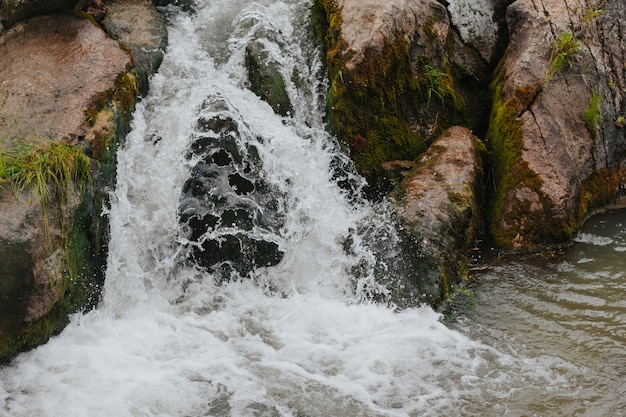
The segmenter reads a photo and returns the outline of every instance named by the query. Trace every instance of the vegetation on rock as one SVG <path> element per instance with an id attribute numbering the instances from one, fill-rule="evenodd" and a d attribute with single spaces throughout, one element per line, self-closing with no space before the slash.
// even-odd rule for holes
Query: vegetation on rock
<path id="1" fill-rule="evenodd" d="M 430 143 L 446 128 L 466 119 L 465 103 L 458 94 L 450 67 L 445 61 L 439 67 L 427 55 L 415 56 L 404 34 L 398 31 L 392 39 L 386 39 L 380 48 L 371 47 L 363 52 L 364 59 L 354 66 L 345 65 L 353 57 L 354 51 L 349 50 L 341 35 L 341 11 L 336 2 L 329 0 L 315 0 L 314 5 L 314 15 L 319 37 L 323 40 L 330 83 L 327 106 L 330 129 L 350 148 L 357 170 L 366 175 L 374 174 L 383 162 L 394 160 L 413 160 L 427 149 Z"/>
<path id="2" fill-rule="evenodd" d="M 546 81 L 548 81 L 554 77 L 558 73 L 564 69 L 566 65 L 571 66 L 575 61 L 580 50 L 580 43 L 575 39 L 573 34 L 568 32 L 564 32 L 557 38 L 553 42 L 548 71 L 546 75 Z"/>

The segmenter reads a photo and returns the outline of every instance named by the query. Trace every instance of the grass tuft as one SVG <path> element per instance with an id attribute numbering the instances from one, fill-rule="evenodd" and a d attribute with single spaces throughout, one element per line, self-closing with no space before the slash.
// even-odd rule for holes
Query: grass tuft
<path id="1" fill-rule="evenodd" d="M 81 148 L 57 142 L 47 142 L 42 140 L 31 143 L 23 142 L 4 149 L 0 150 L 0 182 L 10 182 L 16 195 L 28 190 L 39 199 L 44 215 L 44 228 L 46 235 L 50 232 L 45 208 L 53 201 L 66 202 L 70 193 L 74 189 L 80 190 L 91 179 L 91 160 L 83 153 Z"/>
<path id="2" fill-rule="evenodd" d="M 597 139 L 598 133 L 598 128 L 602 121 L 601 106 L 600 108 L 601 100 L 601 95 L 597 91 L 593 91 L 590 98 L 587 108 L 585 110 L 584 117 L 585 125 L 594 139 Z"/>
<path id="3" fill-rule="evenodd" d="M 568 32 L 564 32 L 561 36 L 554 40 L 551 53 L 548 72 L 546 75 L 546 82 L 553 78 L 553 76 L 563 70 L 567 65 L 571 67 L 577 57 L 580 50 L 580 44 L 574 37 L 574 35 Z"/>

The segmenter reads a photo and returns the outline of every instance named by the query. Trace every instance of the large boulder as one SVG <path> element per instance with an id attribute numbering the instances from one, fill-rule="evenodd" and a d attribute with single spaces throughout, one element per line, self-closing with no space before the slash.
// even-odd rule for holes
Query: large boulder
<path id="1" fill-rule="evenodd" d="M 115 179 L 115 150 L 127 131 L 132 110 L 142 83 L 133 67 L 134 59 L 129 50 L 107 34 L 91 20 L 63 14 L 36 17 L 17 23 L 0 35 L 0 110 L 0 177 L 2 189 L 0 196 L 0 296 L 3 306 L 0 310 L 0 362 L 20 350 L 43 342 L 66 324 L 68 314 L 98 303 L 106 263 L 108 220 L 101 213 Z M 143 44 L 146 50 L 163 47 L 164 27 L 161 38 Z M 140 32 L 145 25 L 137 20 L 136 27 Z M 148 2 L 145 7 L 155 8 Z"/>
<path id="2" fill-rule="evenodd" d="M 626 136 L 620 124 L 626 110 L 626 73 L 622 57 L 626 54 L 626 36 L 621 28 L 626 24 L 626 6 L 624 2 L 567 1 L 539 2 L 531 0 L 519 0 L 508 7 L 506 16 L 511 40 L 492 83 L 493 107 L 487 141 L 493 152 L 495 189 L 489 216 L 491 232 L 498 246 L 505 249 L 524 251 L 540 249 L 552 244 L 567 243 L 590 210 L 599 205 L 610 203 L 616 195 L 620 181 L 618 172 L 626 154 Z"/>
<path id="3" fill-rule="evenodd" d="M 397 214 L 405 240 L 410 242 L 406 256 L 418 259 L 422 265 L 417 278 L 421 293 L 428 295 L 426 300 L 432 304 L 448 299 L 455 290 L 468 276 L 468 265 L 467 254 L 482 232 L 482 203 L 484 196 L 483 167 L 486 151 L 481 141 L 466 128 L 455 125 L 442 134 L 423 155 L 412 164 L 386 163 L 389 169 L 399 169 L 404 178 L 392 194 L 397 206 Z"/>
<path id="4" fill-rule="evenodd" d="M 371 0 L 315 0 L 314 7 L 318 31 L 324 42 L 330 83 L 328 117 L 331 129 L 349 146 L 358 171 L 366 175 L 377 173 L 382 162 L 399 159 L 411 160 L 419 156 L 442 131 L 453 124 L 462 124 L 474 129 L 481 129 L 488 113 L 488 101 L 485 92 L 488 81 L 487 62 L 471 47 L 465 45 L 452 27 L 446 7 L 436 0 L 414 1 L 395 0 L 382 2 Z"/>
<path id="5" fill-rule="evenodd" d="M 85 119 L 85 111 L 91 104 L 97 94 L 114 88 L 116 79 L 131 66 L 132 58 L 118 43 L 90 21 L 63 14 L 39 17 L 17 24 L 0 37 L 0 54 L 3 58 L 0 68 L 1 89 L 0 114 L 0 124 L 3 140 L 30 138 L 54 139 L 71 142 L 85 136 L 89 127 Z"/>

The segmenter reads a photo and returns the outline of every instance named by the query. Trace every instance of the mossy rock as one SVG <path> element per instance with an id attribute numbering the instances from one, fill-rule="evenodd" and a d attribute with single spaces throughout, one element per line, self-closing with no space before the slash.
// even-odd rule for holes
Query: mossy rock
<path id="1" fill-rule="evenodd" d="M 108 218 L 102 215 L 102 209 L 107 206 L 111 188 L 115 185 L 117 148 L 129 130 L 131 116 L 140 93 L 147 90 L 147 77 L 138 73 L 147 69 L 134 70 L 127 49 L 120 48 L 129 63 L 121 65 L 104 87 L 93 88 L 91 99 L 87 98 L 78 111 L 74 110 L 72 116 L 83 122 L 78 131 L 71 130 L 62 135 L 65 142 L 61 144 L 57 135 L 39 139 L 49 141 L 52 145 L 77 149 L 91 160 L 90 180 L 70 193 L 71 197 L 56 201 L 40 202 L 38 197 L 13 195 L 10 184 L 5 181 L 1 204 L 5 212 L 10 206 L 8 201 L 21 201 L 34 207 L 34 212 L 45 210 L 50 215 L 51 229 L 48 239 L 41 215 L 34 214 L 19 225 L 7 222 L 3 231 L 8 237 L 24 236 L 24 262 L 19 262 L 28 272 L 19 274 L 26 279 L 19 284 L 3 278 L 0 283 L 0 298 L 21 299 L 0 311 L 0 362 L 8 360 L 16 353 L 43 343 L 66 326 L 70 314 L 94 307 L 99 301 L 105 273 L 109 232 Z M 23 301 L 34 295 L 38 297 L 50 297 L 39 308 L 40 315 L 30 311 Z M 47 285 L 54 285 L 48 295 L 32 288 L 45 282 L 47 272 L 54 275 Z M 2 132 L 9 140 L 1 141 L 4 148 L 17 140 L 15 132 Z M 33 267 L 43 263 L 50 271 L 35 273 Z M 29 226 L 28 233 L 24 234 L 21 225 Z M 55 191 L 53 195 L 58 197 L 64 194 Z M 4 171 L 2 162 L 0 157 L 0 171 Z"/>
<path id="2" fill-rule="evenodd" d="M 544 180 L 530 168 L 528 162 L 523 159 L 524 139 L 524 124 L 522 116 L 532 104 L 540 92 L 534 86 L 519 87 L 508 99 L 503 92 L 502 71 L 492 82 L 493 105 L 487 139 L 493 158 L 493 190 L 490 197 L 488 215 L 490 234 L 496 246 L 506 251 L 531 251 L 541 250 L 551 246 L 566 244 L 570 242 L 584 214 L 570 213 L 557 213 L 554 203 L 543 190 Z M 588 197 L 588 205 L 596 206 L 596 197 Z M 594 188 L 595 181 L 587 180 L 588 188 Z M 579 211 L 586 212 L 587 208 L 581 207 Z M 606 198 L 597 197 L 601 200 Z"/>
<path id="3" fill-rule="evenodd" d="M 246 46 L 245 53 L 245 63 L 251 90 L 264 101 L 268 103 L 276 113 L 282 116 L 293 115 L 293 108 L 286 87 L 285 81 L 281 73 L 279 64 L 271 59 L 268 52 L 264 46 L 260 41 L 254 41 Z"/>
<path id="4" fill-rule="evenodd" d="M 368 46 L 357 55 L 365 57 L 356 64 L 351 60 L 356 54 L 342 37 L 342 12 L 337 3 L 329 0 L 315 0 L 313 10 L 318 36 L 323 42 L 330 86 L 327 100 L 328 126 L 349 149 L 358 171 L 367 176 L 378 173 L 382 162 L 397 160 L 413 160 L 426 150 L 432 141 L 448 127 L 458 124 L 472 128 L 475 124 L 468 115 L 465 97 L 460 92 L 458 85 L 463 72 L 444 57 L 432 57 L 421 51 L 422 46 L 408 40 L 406 34 L 398 31 L 378 45 Z M 425 18 L 419 31 L 429 38 L 420 42 L 440 43 L 432 19 Z M 445 54 L 445 48 L 453 49 L 458 45 L 451 41 L 440 47 Z"/>

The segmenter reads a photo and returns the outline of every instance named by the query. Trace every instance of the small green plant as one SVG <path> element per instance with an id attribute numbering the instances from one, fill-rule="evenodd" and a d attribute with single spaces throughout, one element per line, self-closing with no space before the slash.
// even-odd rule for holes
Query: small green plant
<path id="1" fill-rule="evenodd" d="M 10 183 L 16 194 L 20 194 L 26 190 L 30 191 L 39 199 L 42 209 L 44 221 L 44 232 L 48 237 L 49 227 L 46 208 L 51 202 L 56 200 L 64 205 L 72 189 L 81 189 L 91 177 L 90 160 L 78 147 L 57 142 L 49 142 L 41 140 L 30 143 L 25 142 L 0 150 L 0 181 Z"/>
<path id="2" fill-rule="evenodd" d="M 580 50 L 580 44 L 570 32 L 565 32 L 553 42 L 552 50 L 550 58 L 548 72 L 546 75 L 546 81 L 549 81 L 553 76 L 561 71 L 566 65 L 571 66 L 576 59 L 577 55 Z"/>
<path id="3" fill-rule="evenodd" d="M 615 123 L 614 121 L 615 126 L 622 128 L 624 127 L 626 121 L 624 116 L 622 115 L 621 115 L 616 118 Z M 0 168 L 1 170 L 1 166 Z"/>
<path id="4" fill-rule="evenodd" d="M 585 124 L 587 128 L 594 138 L 597 138 L 597 133 L 598 127 L 602 121 L 601 106 L 600 108 L 601 99 L 601 95 L 597 91 L 593 91 L 590 98 L 587 108 L 585 109 L 584 118 Z"/>
<path id="5" fill-rule="evenodd" d="M 426 76 L 428 81 L 427 92 L 427 106 L 430 106 L 431 99 L 433 94 L 437 96 L 441 102 L 442 105 L 445 105 L 445 97 L 454 96 L 454 89 L 452 83 L 452 81 L 446 72 L 445 73 L 428 64 L 424 66 Z"/>
<path id="6" fill-rule="evenodd" d="M 604 14 L 606 12 L 602 6 L 606 2 L 603 0 L 596 4 L 591 4 L 587 6 L 582 15 L 582 19 L 584 23 L 589 23 L 598 17 Z"/>

